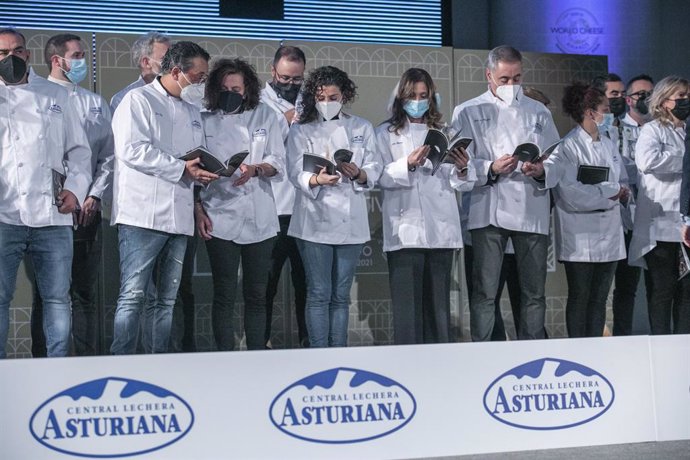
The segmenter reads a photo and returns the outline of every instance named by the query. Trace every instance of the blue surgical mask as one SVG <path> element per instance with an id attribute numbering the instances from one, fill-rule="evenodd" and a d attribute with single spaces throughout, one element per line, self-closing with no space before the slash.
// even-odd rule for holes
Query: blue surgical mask
<path id="1" fill-rule="evenodd" d="M 611 113 L 603 113 L 603 118 L 601 122 L 595 122 L 597 126 L 600 131 L 605 132 L 612 126 L 614 119 L 614 115 Z"/>
<path id="2" fill-rule="evenodd" d="M 70 65 L 70 70 L 66 71 L 62 69 L 66 76 L 72 83 L 77 84 L 84 80 L 88 72 L 88 68 L 86 63 L 86 59 L 67 59 L 63 58 L 63 60 L 69 61 Z"/>
<path id="3" fill-rule="evenodd" d="M 420 118 L 428 111 L 429 107 L 429 99 L 423 99 L 421 100 L 409 100 L 405 102 L 403 107 L 406 113 L 412 118 Z"/>

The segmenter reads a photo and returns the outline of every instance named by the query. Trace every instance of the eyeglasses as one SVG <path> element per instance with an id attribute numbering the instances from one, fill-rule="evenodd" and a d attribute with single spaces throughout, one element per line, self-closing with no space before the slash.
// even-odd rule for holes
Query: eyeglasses
<path id="1" fill-rule="evenodd" d="M 281 75 L 276 72 L 276 76 L 278 80 L 282 83 L 286 83 L 301 84 L 304 80 L 305 79 L 301 76 L 293 76 Z"/>
<path id="2" fill-rule="evenodd" d="M 629 97 L 637 99 L 641 99 L 639 98 L 645 99 L 649 97 L 653 93 L 646 91 L 638 91 L 638 92 L 630 94 Z"/>

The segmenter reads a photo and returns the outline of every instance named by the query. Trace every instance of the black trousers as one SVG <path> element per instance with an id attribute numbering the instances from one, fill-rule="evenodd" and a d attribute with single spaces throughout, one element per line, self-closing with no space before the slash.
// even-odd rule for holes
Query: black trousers
<path id="1" fill-rule="evenodd" d="M 446 343 L 450 341 L 450 290 L 453 249 L 403 249 L 387 253 L 393 314 L 394 344 Z"/>
<path id="2" fill-rule="evenodd" d="M 636 293 L 640 277 L 641 269 L 638 267 L 631 266 L 627 263 L 627 259 L 618 261 L 618 263 L 615 274 L 615 285 L 612 304 L 613 310 L 613 335 L 618 336 L 631 335 Z M 633 232 L 625 232 L 625 238 L 626 252 L 628 251 Z"/>
<path id="3" fill-rule="evenodd" d="M 568 298 L 566 306 L 566 324 L 569 337 L 602 337 L 606 318 L 606 302 L 616 268 L 617 262 L 613 262 L 594 263 L 586 262 L 564 262 L 568 286 Z"/>
<path id="4" fill-rule="evenodd" d="M 651 334 L 690 334 L 690 274 L 678 281 L 678 269 L 680 244 L 673 242 L 657 242 L 656 247 L 646 254 L 645 258 L 648 268 L 645 272 L 645 280 L 647 291 L 648 309 Z"/>
<path id="5" fill-rule="evenodd" d="M 304 268 L 301 257 L 294 238 L 287 234 L 290 222 L 291 215 L 279 215 L 280 231 L 275 240 L 275 244 L 271 254 L 271 267 L 267 286 L 266 299 L 266 310 L 267 316 L 266 321 L 265 342 L 270 341 L 273 312 L 273 304 L 277 291 L 280 278 L 284 264 L 289 258 L 291 270 L 291 277 L 295 298 L 295 309 L 300 346 L 305 347 L 309 346 L 305 316 L 306 294 L 306 282 Z"/>

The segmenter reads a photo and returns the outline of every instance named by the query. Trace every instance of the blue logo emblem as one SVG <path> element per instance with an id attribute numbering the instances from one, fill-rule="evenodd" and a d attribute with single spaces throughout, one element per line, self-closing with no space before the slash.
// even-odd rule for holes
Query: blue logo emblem
<path id="1" fill-rule="evenodd" d="M 504 373 L 490 384 L 484 395 L 484 409 L 495 419 L 505 424 L 518 428 L 534 430 L 553 430 L 570 428 L 587 423 L 603 415 L 613 404 L 615 397 L 615 391 L 608 379 L 598 372 L 578 363 L 552 358 L 544 358 L 523 364 Z"/>
<path id="2" fill-rule="evenodd" d="M 355 144 L 362 144 L 364 141 L 364 136 L 362 135 L 355 135 L 351 140 L 352 143 Z"/>
<path id="3" fill-rule="evenodd" d="M 416 401 L 411 392 L 401 384 L 387 377 L 366 371 L 348 368 L 336 368 L 314 374 L 298 381 L 287 387 L 272 401 L 269 411 L 270 419 L 278 429 L 289 435 L 302 440 L 321 443 L 335 444 L 354 443 L 367 441 L 388 435 L 400 429 L 410 422 L 416 413 Z"/>
<path id="4" fill-rule="evenodd" d="M 197 120 L 193 120 L 192 123 L 192 127 L 194 128 L 201 129 L 201 123 Z"/>
<path id="5" fill-rule="evenodd" d="M 184 437 L 190 430 L 194 422 L 194 414 L 188 403 L 169 390 L 144 382 L 116 377 L 109 377 L 84 383 L 60 392 L 43 403 L 33 414 L 29 422 L 31 433 L 38 442 L 49 448 L 61 453 L 92 458 L 111 458 L 144 454 L 169 446 Z"/>
<path id="6" fill-rule="evenodd" d="M 556 36 L 556 45 L 563 53 L 586 54 L 591 54 L 599 48 L 601 39 L 604 33 L 604 28 L 600 26 L 596 17 L 588 10 L 581 8 L 571 8 L 564 11 L 557 20 L 555 25 L 550 28 L 551 33 Z"/>
<path id="7" fill-rule="evenodd" d="M 252 137 L 256 138 L 257 137 L 265 137 L 267 134 L 267 130 L 264 128 L 258 128 L 260 129 L 256 129 L 252 134 Z"/>
<path id="8" fill-rule="evenodd" d="M 54 113 L 62 113 L 62 109 L 60 105 L 56 104 L 52 104 L 49 108 L 50 111 Z"/>
<path id="9" fill-rule="evenodd" d="M 101 115 L 102 113 L 102 108 L 100 107 L 90 107 L 89 112 L 95 115 Z"/>

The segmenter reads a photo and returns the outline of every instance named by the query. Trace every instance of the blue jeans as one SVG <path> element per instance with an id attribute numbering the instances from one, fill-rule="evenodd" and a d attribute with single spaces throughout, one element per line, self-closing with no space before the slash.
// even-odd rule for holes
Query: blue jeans
<path id="1" fill-rule="evenodd" d="M 325 347 L 338 347 L 347 346 L 348 321 L 350 298 L 350 291 L 363 244 L 339 245 L 321 244 L 298 239 L 296 241 L 304 264 L 307 287 L 306 309 L 305 314 L 310 346 L 314 348 Z"/>
<path id="2" fill-rule="evenodd" d="M 125 225 L 118 225 L 120 261 L 120 288 L 114 322 L 114 336 L 111 350 L 111 354 L 135 354 L 141 313 L 146 302 L 146 294 L 156 260 L 159 260 L 159 268 L 156 303 L 154 310 L 152 332 L 153 353 L 162 353 L 167 351 L 172 321 L 172 312 L 180 281 L 187 240 L 185 235 L 170 234 L 158 231 Z"/>
<path id="3" fill-rule="evenodd" d="M 44 333 L 46 338 L 47 356 L 67 356 L 69 351 L 71 321 L 70 282 L 73 253 L 73 244 L 72 229 L 68 226 L 55 226 L 36 228 L 0 223 L 0 358 L 6 358 L 5 350 L 9 329 L 9 307 L 15 291 L 18 267 L 25 254 L 29 255 L 34 268 L 37 286 L 44 305 Z"/>

